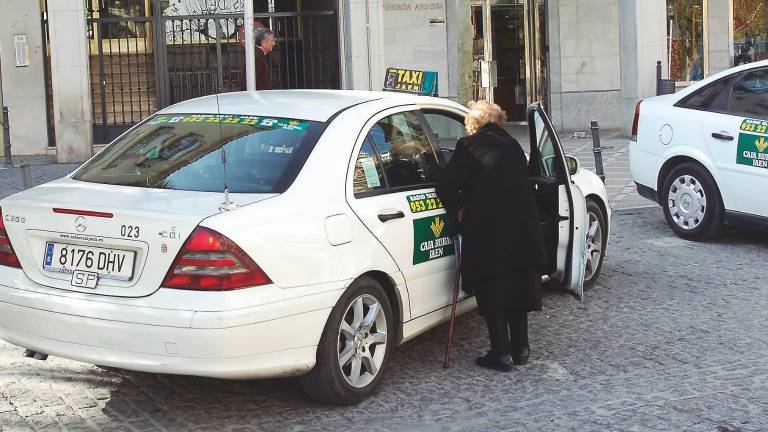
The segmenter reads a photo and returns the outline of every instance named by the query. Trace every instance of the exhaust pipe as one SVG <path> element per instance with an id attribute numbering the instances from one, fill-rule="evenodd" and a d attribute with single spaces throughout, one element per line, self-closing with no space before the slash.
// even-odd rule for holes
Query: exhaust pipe
<path id="1" fill-rule="evenodd" d="M 47 354 L 42 353 L 34 351 L 29 349 L 25 349 L 23 356 L 28 358 L 32 358 L 36 360 L 43 361 L 47 360 L 48 356 Z"/>

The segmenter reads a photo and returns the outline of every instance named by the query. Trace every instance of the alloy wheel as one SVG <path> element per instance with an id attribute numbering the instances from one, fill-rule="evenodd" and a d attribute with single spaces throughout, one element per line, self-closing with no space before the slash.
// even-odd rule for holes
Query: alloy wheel
<path id="1" fill-rule="evenodd" d="M 342 374 L 347 383 L 356 388 L 363 388 L 372 382 L 378 374 L 384 361 L 387 349 L 387 328 L 386 315 L 382 309 L 381 303 L 373 296 L 365 294 L 354 299 L 348 306 L 342 318 L 338 334 L 338 364 Z"/>
<path id="2" fill-rule="evenodd" d="M 603 231 L 600 220 L 600 216 L 595 213 L 590 211 L 588 214 L 589 221 L 589 225 L 586 236 L 586 254 L 585 261 L 586 267 L 584 280 L 587 281 L 591 280 L 595 275 L 600 266 L 600 262 L 602 258 L 603 236 Z"/>

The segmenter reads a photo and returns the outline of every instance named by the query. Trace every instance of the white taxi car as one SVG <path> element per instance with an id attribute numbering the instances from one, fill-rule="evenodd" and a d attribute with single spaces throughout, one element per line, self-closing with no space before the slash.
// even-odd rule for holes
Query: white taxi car
<path id="1" fill-rule="evenodd" d="M 130 370 L 235 379 L 298 376 L 310 397 L 340 404 L 356 403 L 371 394 L 381 380 L 393 348 L 449 318 L 456 267 L 454 226 L 435 194 L 435 179 L 463 131 L 464 106 L 442 99 L 393 93 L 328 91 L 267 91 L 222 94 L 184 102 L 165 109 L 134 127 L 69 176 L 0 200 L 0 338 L 34 352 Z M 597 278 L 608 238 L 610 211 L 601 180 L 565 156 L 544 112 L 536 105 L 528 113 L 533 145 L 531 162 L 551 264 L 549 275 L 581 298 L 585 274 L 588 282 Z M 462 297 L 459 313 L 475 307 L 474 299 Z"/>
<path id="2" fill-rule="evenodd" d="M 649 98 L 637 104 L 630 147 L 631 170 L 639 194 L 662 205 L 666 220 L 676 234 L 686 239 L 701 240 L 714 236 L 723 223 L 750 226 L 768 226 L 768 156 L 768 61 L 762 61 L 733 68 L 710 77 L 675 94 Z"/>

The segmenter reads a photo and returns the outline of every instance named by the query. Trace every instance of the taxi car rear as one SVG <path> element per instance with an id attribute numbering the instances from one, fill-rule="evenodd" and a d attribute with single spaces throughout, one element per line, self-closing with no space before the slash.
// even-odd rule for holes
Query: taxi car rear
<path id="1" fill-rule="evenodd" d="M 460 136 L 466 108 L 447 100 L 389 93 L 325 91 L 269 91 L 215 95 L 173 105 L 136 126 L 67 177 L 0 200 L 0 338 L 33 351 L 102 365 L 134 370 L 232 379 L 299 376 L 307 393 L 317 399 L 346 405 L 370 396 L 383 378 L 393 347 L 448 319 L 455 271 L 455 225 L 436 197 L 434 181 Z M 592 284 L 599 274 L 609 233 L 610 210 L 601 181 L 565 156 L 543 110 L 536 105 L 529 110 L 532 172 L 552 265 L 547 275 L 581 298 L 585 280 Z M 474 299 L 462 296 L 459 313 L 474 308 Z"/>
<path id="2" fill-rule="evenodd" d="M 699 240 L 706 239 L 716 234 L 724 222 L 751 227 L 768 227 L 768 194 L 764 193 L 768 185 L 768 61 L 761 61 L 730 69 L 710 77 L 675 94 L 646 99 L 637 105 L 630 148 L 631 171 L 639 194 L 661 205 L 667 222 L 676 234 L 686 239 Z"/>

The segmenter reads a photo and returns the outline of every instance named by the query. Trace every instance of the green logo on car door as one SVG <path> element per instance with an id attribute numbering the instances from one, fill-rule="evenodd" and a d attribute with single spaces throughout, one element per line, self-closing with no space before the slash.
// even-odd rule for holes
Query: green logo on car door
<path id="1" fill-rule="evenodd" d="M 455 233 L 454 223 L 445 214 L 413 220 L 414 238 L 413 261 L 414 266 L 415 265 L 455 254 L 455 249 L 453 237 Z"/>
<path id="2" fill-rule="evenodd" d="M 768 122 L 759 120 L 746 119 L 741 123 L 737 152 L 737 164 L 768 169 L 768 138 Z"/>

